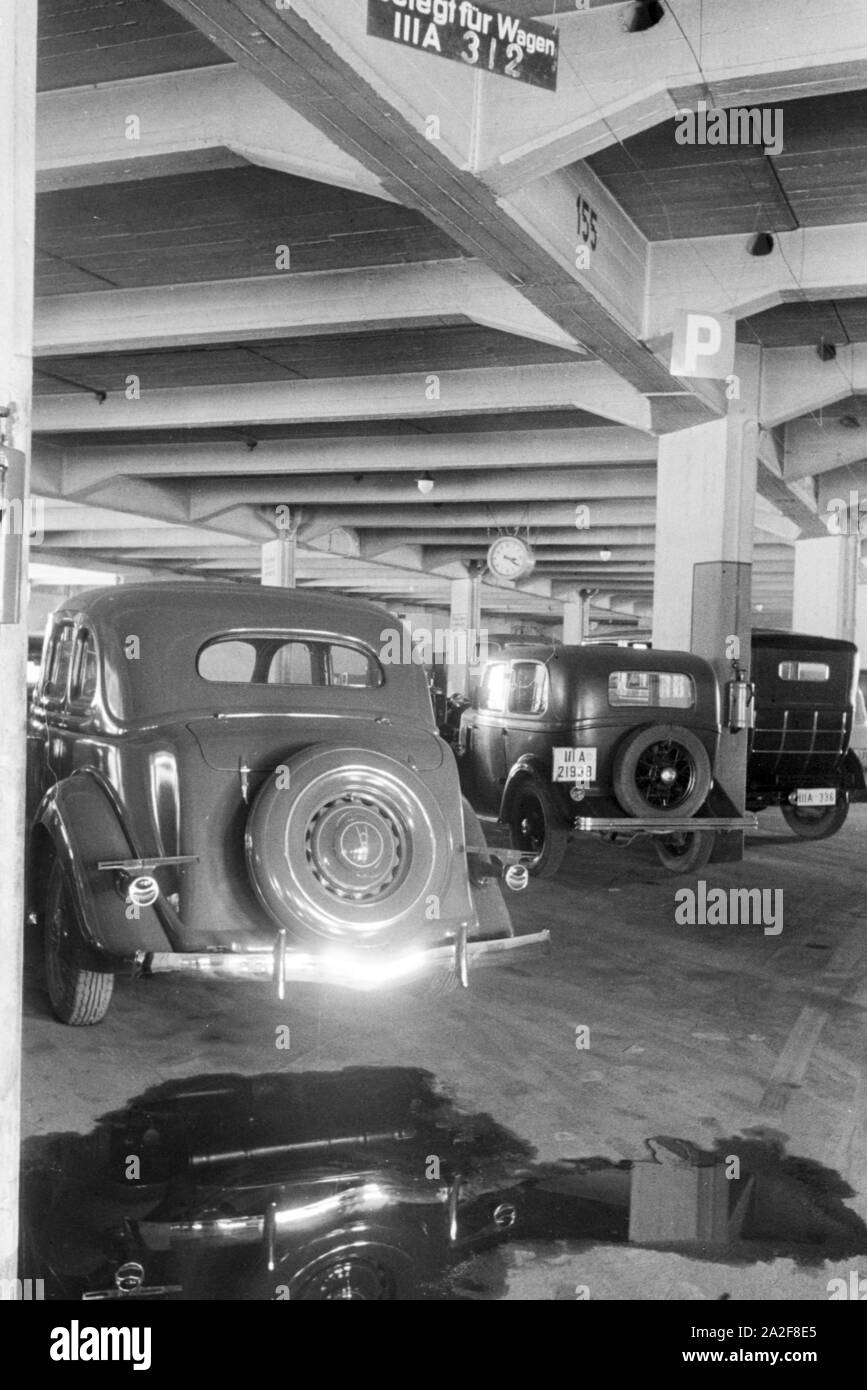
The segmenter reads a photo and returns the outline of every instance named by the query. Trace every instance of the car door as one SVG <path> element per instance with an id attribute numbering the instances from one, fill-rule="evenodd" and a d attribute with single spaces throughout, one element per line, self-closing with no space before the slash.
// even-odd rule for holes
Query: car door
<path id="1" fill-rule="evenodd" d="M 467 770 L 467 791 L 477 808 L 494 812 L 498 810 L 507 771 L 504 720 L 508 679 L 508 664 L 505 660 L 488 663 L 480 682 L 476 708 L 464 714 L 461 730 L 462 764 Z"/>

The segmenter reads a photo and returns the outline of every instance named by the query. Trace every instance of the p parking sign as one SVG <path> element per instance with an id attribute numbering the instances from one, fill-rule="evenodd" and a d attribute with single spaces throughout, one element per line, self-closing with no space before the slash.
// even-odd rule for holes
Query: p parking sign
<path id="1" fill-rule="evenodd" d="M 730 315 L 697 311 L 681 311 L 675 323 L 670 370 L 674 377 L 713 379 L 726 379 L 733 372 L 735 353 L 735 321 Z"/>

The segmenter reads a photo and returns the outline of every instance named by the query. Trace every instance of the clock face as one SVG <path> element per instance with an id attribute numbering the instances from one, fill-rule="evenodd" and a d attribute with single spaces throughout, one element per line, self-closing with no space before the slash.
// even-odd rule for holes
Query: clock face
<path id="1" fill-rule="evenodd" d="M 534 568 L 532 556 L 525 542 L 518 537 L 502 536 L 493 542 L 488 553 L 488 565 L 492 573 L 501 578 L 513 580 L 520 578 Z"/>

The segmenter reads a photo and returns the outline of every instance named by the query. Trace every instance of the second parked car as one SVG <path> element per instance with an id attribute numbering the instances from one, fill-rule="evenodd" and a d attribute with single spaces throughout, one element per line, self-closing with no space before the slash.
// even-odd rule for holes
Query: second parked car
<path id="1" fill-rule="evenodd" d="M 458 747 L 462 786 L 476 809 L 496 814 L 509 826 L 513 848 L 534 854 L 533 873 L 556 873 L 579 817 L 632 818 L 636 831 L 642 822 L 673 821 L 671 834 L 653 836 L 663 866 L 678 872 L 690 871 L 709 858 L 714 834 L 686 824 L 705 810 L 720 736 L 720 688 L 710 663 L 692 654 L 607 646 L 536 646 L 504 647 L 484 668 L 474 706 L 462 715 Z"/>

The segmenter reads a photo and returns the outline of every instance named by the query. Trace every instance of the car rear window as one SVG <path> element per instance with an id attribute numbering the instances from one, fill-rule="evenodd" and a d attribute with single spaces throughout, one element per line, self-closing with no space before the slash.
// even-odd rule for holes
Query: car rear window
<path id="1" fill-rule="evenodd" d="M 328 641 L 253 634 L 212 639 L 199 651 L 197 663 L 199 677 L 211 683 L 262 686 L 347 687 L 357 689 L 374 689 L 384 684 L 384 673 L 373 655 L 359 647 Z"/>
<path id="2" fill-rule="evenodd" d="M 544 713 L 547 707 L 549 682 L 547 669 L 544 664 L 533 661 L 521 661 L 513 663 L 509 693 L 509 712 L 518 714 L 539 715 Z"/>
<path id="3" fill-rule="evenodd" d="M 482 678 L 479 695 L 479 705 L 480 709 L 491 712 L 503 712 L 505 708 L 507 666 L 503 663 L 498 663 L 487 666 Z"/>
<path id="4" fill-rule="evenodd" d="M 695 705 L 696 696 L 693 678 L 686 673 L 628 670 L 611 672 L 609 676 L 609 705 L 613 707 L 625 707 L 648 706 L 665 708 L 688 709 Z"/>
<path id="5" fill-rule="evenodd" d="M 830 668 L 826 663 L 814 662 L 784 661 L 779 664 L 778 673 L 780 679 L 789 682 L 809 682 L 820 683 L 830 681 Z"/>

